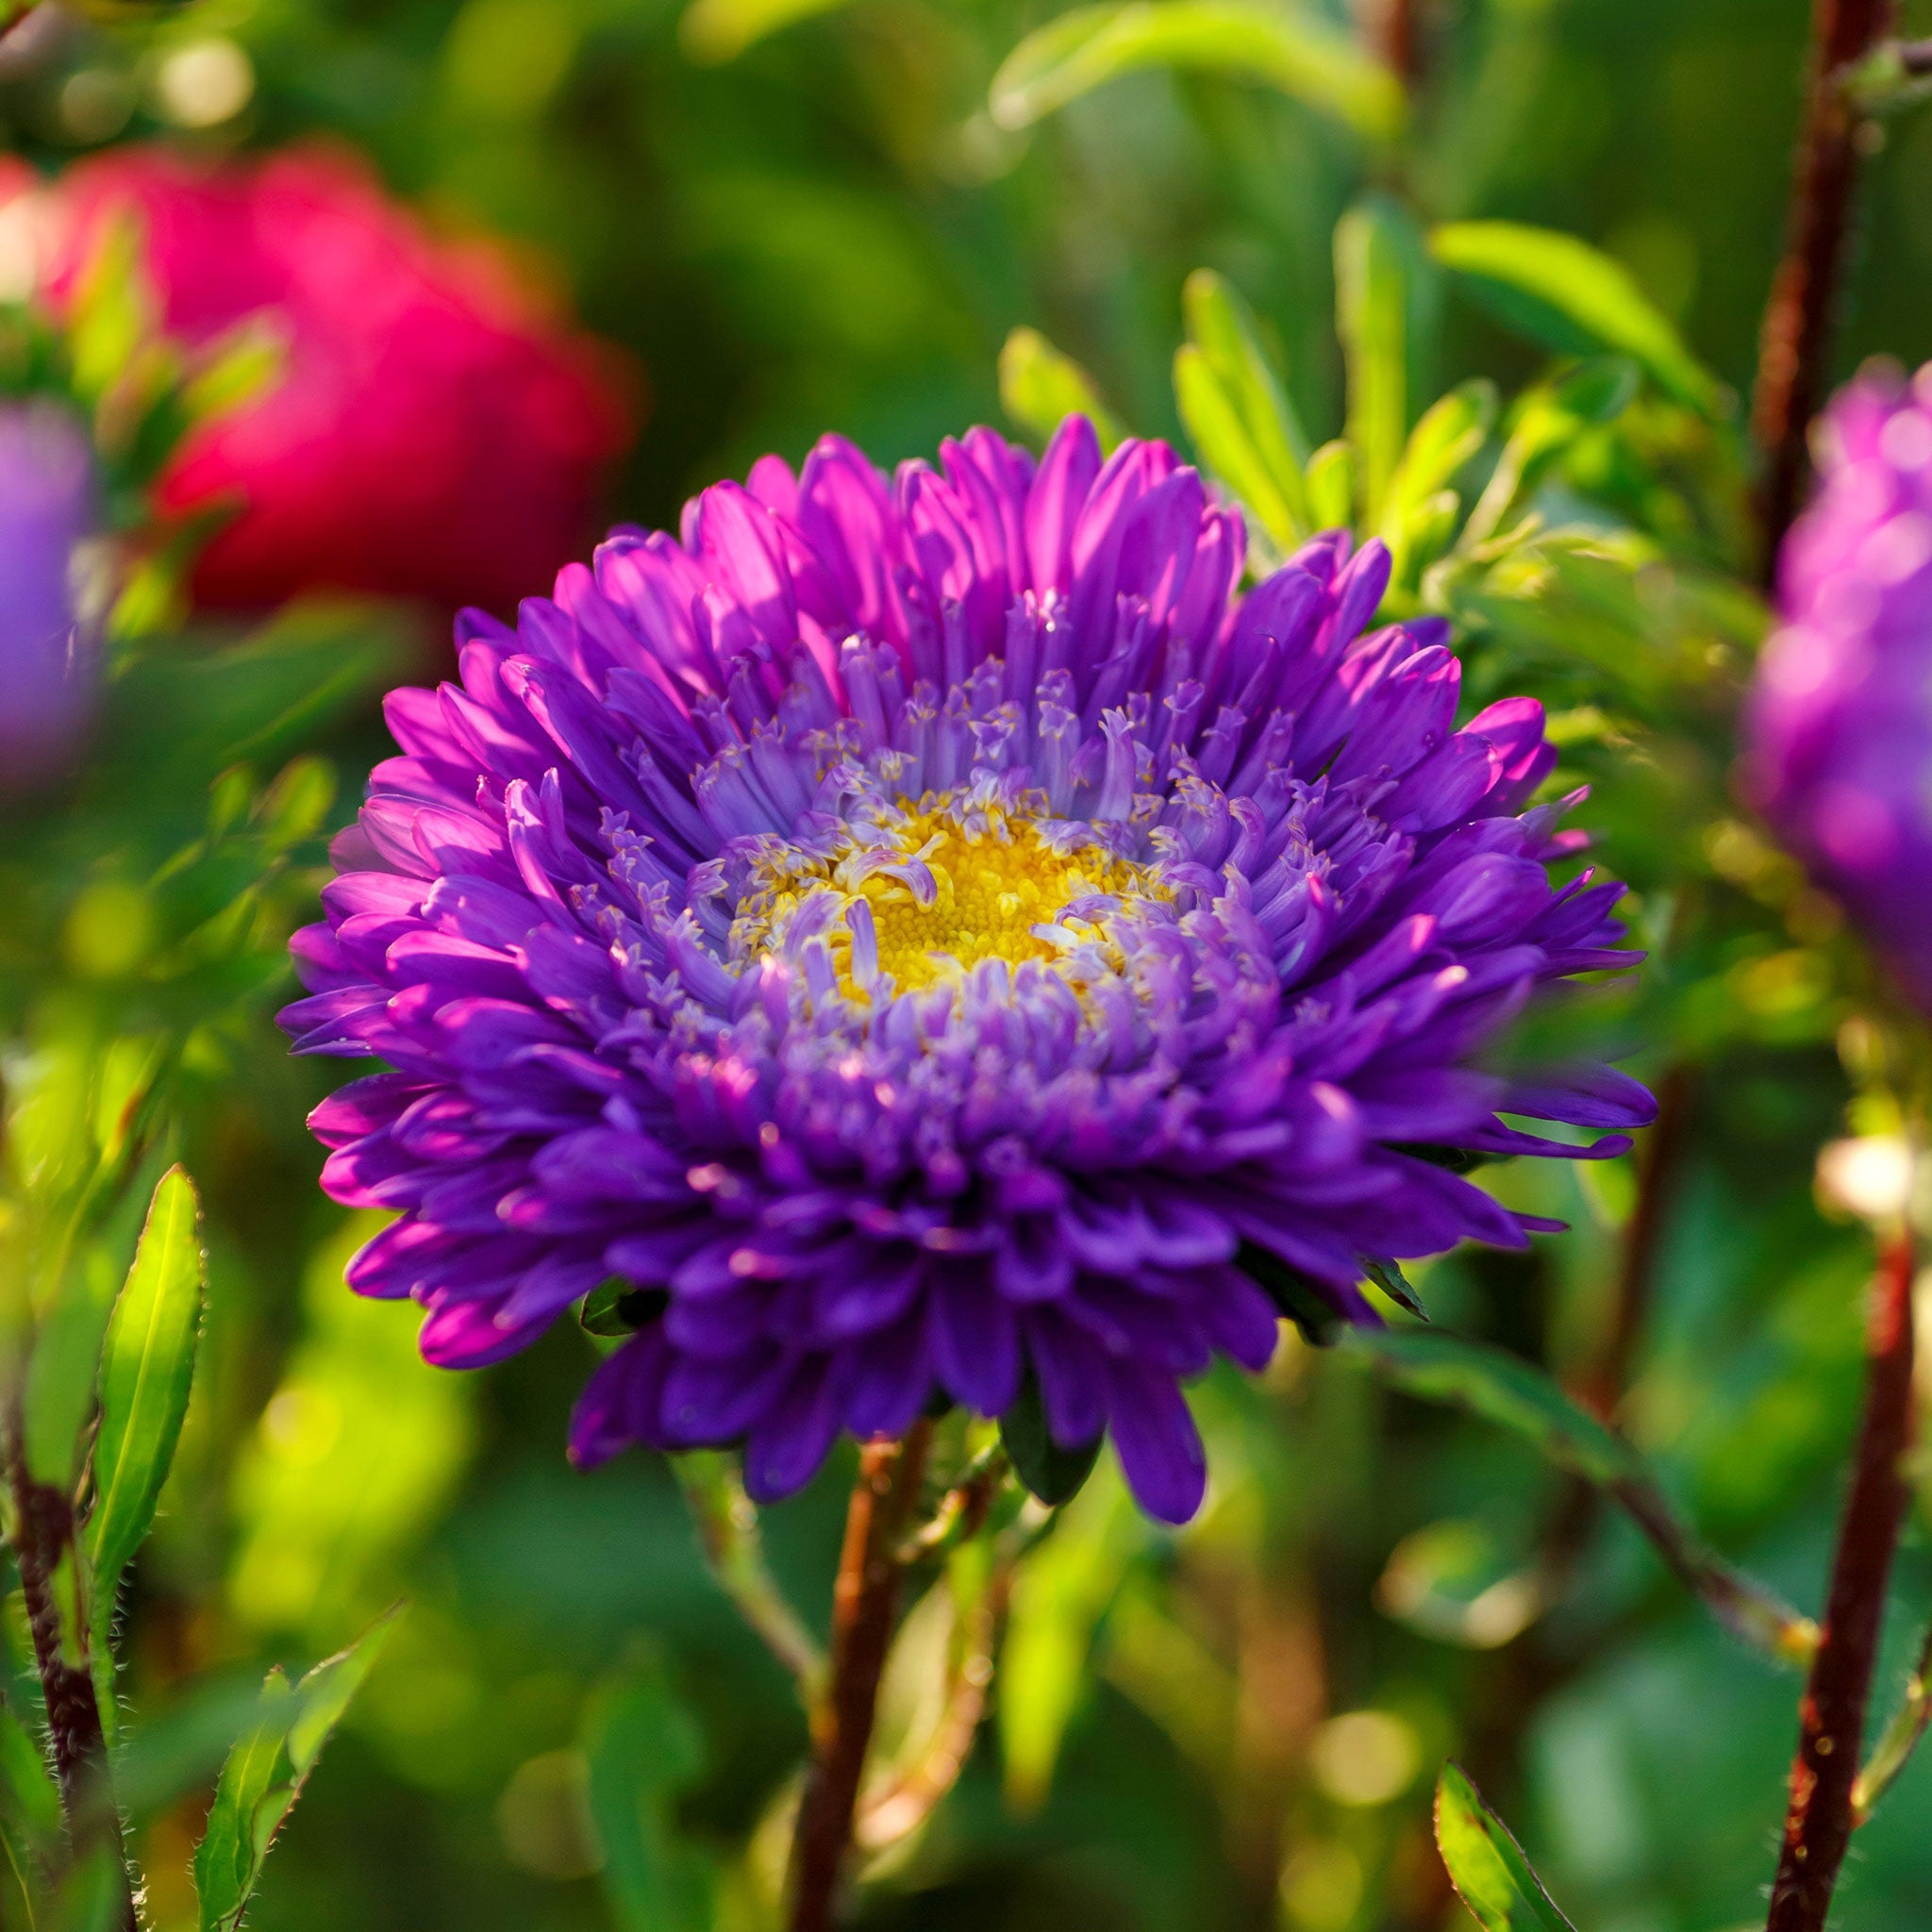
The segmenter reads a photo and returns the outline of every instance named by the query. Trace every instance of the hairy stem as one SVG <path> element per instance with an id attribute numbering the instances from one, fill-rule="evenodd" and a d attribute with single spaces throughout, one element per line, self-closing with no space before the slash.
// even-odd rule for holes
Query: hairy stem
<path id="1" fill-rule="evenodd" d="M 1796 511 L 1806 469 L 1807 427 L 1825 392 L 1835 297 L 1845 257 L 1857 169 L 1861 113 L 1842 81 L 1843 73 L 1869 55 L 1890 23 L 1893 0 L 1813 0 L 1810 72 L 1784 249 L 1764 318 L 1753 400 L 1752 429 L 1765 462 L 1759 499 L 1765 581 L 1774 574 L 1777 548 Z"/>
<path id="2" fill-rule="evenodd" d="M 1854 1796 L 1865 1720 L 1892 1561 L 1909 1496 L 1903 1466 L 1912 1435 L 1914 1241 L 1907 1231 L 1889 1240 L 1881 1258 L 1868 1323 L 1868 1388 L 1852 1483 L 1841 1520 L 1821 1641 L 1801 1707 L 1801 1740 L 1790 1775 L 1789 1807 L 1766 1932 L 1822 1932 L 1855 1821 Z"/>
<path id="3" fill-rule="evenodd" d="M 71 1499 L 60 1489 L 36 1481 L 26 1466 L 23 1431 L 17 1411 L 8 1421 L 7 1458 L 15 1525 L 15 1554 L 43 1702 L 69 1845 L 75 1859 L 105 1856 L 118 1882 L 116 1923 L 127 1932 L 138 1932 L 138 1919 L 127 1874 L 120 1816 L 113 1793 L 101 1711 L 88 1657 L 88 1636 Z"/>
<path id="4" fill-rule="evenodd" d="M 852 1841 L 855 1808 L 874 1724 L 879 1682 L 892 1633 L 902 1572 L 898 1549 L 917 1500 L 931 1427 L 921 1422 L 901 1441 L 878 1441 L 864 1446 L 849 1508 L 835 1594 L 830 1681 L 813 1722 L 814 1754 L 799 1812 L 792 1856 L 791 1932 L 830 1932 L 841 1876 Z"/>

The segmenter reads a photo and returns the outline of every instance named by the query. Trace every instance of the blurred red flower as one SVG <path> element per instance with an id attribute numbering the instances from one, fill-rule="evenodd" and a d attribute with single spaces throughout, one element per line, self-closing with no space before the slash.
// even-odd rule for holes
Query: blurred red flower
<path id="1" fill-rule="evenodd" d="M 161 479 L 161 507 L 174 512 L 231 499 L 241 508 L 207 548 L 193 580 L 198 599 L 225 606 L 263 606 L 307 587 L 331 587 L 508 609 L 524 595 L 542 592 L 600 521 L 602 484 L 634 435 L 636 385 L 620 353 L 546 309 L 497 243 L 432 237 L 352 153 L 315 145 L 212 167 L 156 145 L 109 151 L 69 169 L 54 188 L 56 248 L 47 286 L 57 303 L 115 215 L 131 209 L 145 231 L 147 270 L 169 333 L 192 347 L 258 315 L 283 338 L 282 375 L 261 396 L 192 432 Z"/>

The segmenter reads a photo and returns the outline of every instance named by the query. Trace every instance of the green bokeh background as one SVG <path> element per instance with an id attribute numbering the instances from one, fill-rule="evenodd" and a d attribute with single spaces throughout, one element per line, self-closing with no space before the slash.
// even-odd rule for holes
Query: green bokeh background
<path id="1" fill-rule="evenodd" d="M 42 161 L 159 126 L 146 81 L 169 48 L 212 35 L 247 51 L 255 97 L 207 146 L 344 139 L 440 223 L 510 236 L 568 304 L 636 358 L 649 410 L 610 514 L 662 525 L 694 487 L 838 428 L 891 460 L 999 411 L 995 359 L 1009 328 L 1031 323 L 1081 360 L 1135 428 L 1176 432 L 1169 374 L 1184 275 L 1205 263 L 1236 282 L 1276 332 L 1295 400 L 1319 439 L 1341 428 L 1329 237 L 1366 167 L 1355 140 L 1304 107 L 1226 81 L 1139 75 L 1017 136 L 984 112 L 992 70 L 1044 10 L 1002 0 L 861 0 L 783 23 L 724 59 L 719 39 L 750 32 L 754 0 L 707 0 L 694 26 L 665 0 L 204 0 L 149 25 L 76 33 L 54 68 L 0 83 L 14 142 Z M 1427 1788 L 1445 1755 L 1472 1763 L 1585 1932 L 1737 1932 L 1762 1916 L 1794 1726 L 1795 1683 L 1718 1635 L 1619 1521 L 1585 1511 L 1571 1588 L 1517 1639 L 1486 1650 L 1436 1641 L 1391 1614 L 1391 1555 L 1437 1524 L 1507 1576 L 1567 1507 L 1561 1480 L 1495 1432 L 1382 1392 L 1354 1368 L 1293 1346 L 1260 1386 L 1216 1377 L 1199 1396 L 1217 1478 L 1204 1518 L 1178 1538 L 1136 1527 L 1100 1479 L 1063 1561 L 1091 1610 L 1091 1670 L 1060 1675 L 1069 1725 L 1049 1789 L 1027 1793 L 1001 1765 L 1027 1715 L 991 1727 L 934 1825 L 866 1890 L 859 1923 L 878 1932 L 1436 1932 L 1457 1920 L 1428 1849 Z M 182 1874 L 232 1716 L 267 1660 L 312 1661 L 401 1594 L 413 1607 L 274 1856 L 252 1924 L 263 1932 L 573 1932 L 615 1925 L 585 1821 L 585 1748 L 614 1685 L 666 1684 L 700 1738 L 702 1765 L 666 1782 L 679 1834 L 734 1858 L 782 1797 L 805 1740 L 786 1683 L 711 1586 L 669 1475 L 641 1457 L 585 1476 L 563 1462 L 564 1419 L 591 1356 L 568 1324 L 521 1359 L 460 1379 L 417 1363 L 408 1312 L 347 1296 L 340 1274 L 357 1232 L 320 1198 L 303 1119 L 328 1073 L 290 1063 L 260 1017 L 210 1029 L 191 1057 L 186 1158 L 208 1196 L 213 1299 L 204 1368 L 162 1521 L 133 1582 L 125 1688 L 149 1739 L 154 1793 L 141 1830 L 159 1932 L 192 1923 Z M 1716 934 L 1670 981 L 1635 1068 L 1654 1077 L 1688 1055 L 1690 1129 L 1625 1417 L 1679 1501 L 1718 1545 L 1815 1608 L 1856 1407 L 1866 1236 L 1814 1205 L 1813 1151 L 1843 1126 L 1842 995 L 1736 864 Z M 1428 84 L 1408 148 L 1369 163 L 1428 217 L 1503 216 L 1574 230 L 1619 256 L 1711 367 L 1742 392 L 1779 237 L 1802 74 L 1806 0 L 1443 0 L 1428 17 Z M 1510 1201 L 1574 1223 L 1527 1259 L 1465 1253 L 1417 1274 L 1437 1318 L 1566 1369 L 1597 1343 L 1635 1183 L 1628 1160 L 1597 1174 L 1509 1174 Z M 1932 356 L 1932 115 L 1896 120 L 1871 165 L 1839 358 Z M 1859 1842 L 1836 1924 L 1871 1932 L 1932 1922 L 1932 1770 L 1918 1765 Z M 769 1516 L 774 1560 L 803 1604 L 825 1604 L 846 1467 Z M 1533 354 L 1453 301 L 1426 344 L 1430 393 L 1473 372 L 1514 386 L 1536 371 Z M 1669 826 L 1635 822 L 1616 834 L 1648 934 L 1670 926 Z M 1915 1609 L 1932 1593 L 1920 1510 L 1908 1539 L 1882 1685 L 1896 1690 Z M 340 710 L 325 744 L 351 793 L 378 743 L 368 706 Z M 122 105 L 76 127 L 72 79 L 108 73 Z"/>

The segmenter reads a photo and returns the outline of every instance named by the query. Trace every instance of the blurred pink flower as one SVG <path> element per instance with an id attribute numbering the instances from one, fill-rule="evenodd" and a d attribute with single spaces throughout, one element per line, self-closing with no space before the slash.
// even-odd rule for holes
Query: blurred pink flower
<path id="1" fill-rule="evenodd" d="M 315 145 L 210 168 L 158 145 L 118 149 L 71 168 L 54 189 L 58 237 L 48 287 L 58 302 L 116 211 L 133 209 L 145 231 L 147 267 L 168 331 L 192 349 L 255 316 L 278 332 L 287 349 L 283 374 L 262 396 L 192 432 L 161 479 L 161 507 L 176 512 L 228 499 L 241 505 L 203 555 L 193 587 L 206 603 L 264 606 L 303 588 L 326 586 L 505 608 L 544 589 L 599 519 L 602 483 L 634 433 L 633 389 L 620 353 L 545 310 L 495 243 L 432 237 L 352 153 Z"/>

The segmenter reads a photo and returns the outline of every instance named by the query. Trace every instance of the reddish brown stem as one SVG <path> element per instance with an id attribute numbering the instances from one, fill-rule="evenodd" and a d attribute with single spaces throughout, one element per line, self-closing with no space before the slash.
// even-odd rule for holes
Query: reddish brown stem
<path id="1" fill-rule="evenodd" d="M 1418 18 L 1420 0 L 1369 0 L 1375 50 L 1385 64 L 1412 88 L 1420 76 L 1420 34 Z"/>
<path id="2" fill-rule="evenodd" d="M 830 1932 L 841 1872 L 851 1845 L 856 1805 L 874 1724 L 878 1686 L 892 1634 L 902 1572 L 898 1550 L 918 1496 L 931 1427 L 922 1422 L 901 1442 L 879 1441 L 864 1446 L 848 1512 L 834 1600 L 830 1684 L 813 1724 L 814 1755 L 798 1818 L 792 1856 L 791 1932 Z"/>
<path id="3" fill-rule="evenodd" d="M 1795 513 L 1806 471 L 1807 429 L 1826 390 L 1834 303 L 1846 249 L 1857 167 L 1861 116 L 1842 83 L 1843 72 L 1869 53 L 1891 23 L 1892 0 L 1813 0 L 1810 72 L 1785 246 L 1764 318 L 1753 403 L 1752 431 L 1765 460 L 1759 497 L 1765 582 L 1774 576 L 1777 548 Z"/>
<path id="4" fill-rule="evenodd" d="M 138 1920 L 126 1871 L 120 1819 L 114 1799 L 99 1703 L 81 1644 L 65 1642 L 57 1583 L 75 1536 L 72 1502 L 61 1489 L 35 1481 L 26 1465 L 18 1415 L 8 1433 L 8 1470 L 15 1518 L 15 1556 L 38 1672 L 70 1848 L 76 1858 L 104 1855 L 121 1880 L 117 1918 L 125 1932 L 138 1932 Z"/>
<path id="5" fill-rule="evenodd" d="M 1773 1889 L 1767 1932 L 1823 1932 L 1838 1875 L 1855 1823 L 1854 1791 L 1892 1560 L 1909 1498 L 1904 1463 L 1912 1434 L 1914 1243 L 1909 1233 L 1900 1233 L 1883 1250 L 1868 1323 L 1868 1387 L 1853 1479 L 1840 1525 L 1821 1641 L 1801 1707 L 1801 1740 L 1790 1779 L 1790 1796 L 1778 1869 Z"/>
<path id="6" fill-rule="evenodd" d="M 1694 1075 L 1686 1066 L 1672 1067 L 1659 1083 L 1657 1117 L 1645 1135 L 1639 1163 L 1637 1197 L 1621 1246 L 1611 1318 L 1601 1344 L 1577 1378 L 1572 1393 L 1604 1420 L 1610 1421 L 1624 1399 L 1654 1297 L 1654 1280 L 1677 1176 L 1688 1143 L 1694 1101 Z"/>

